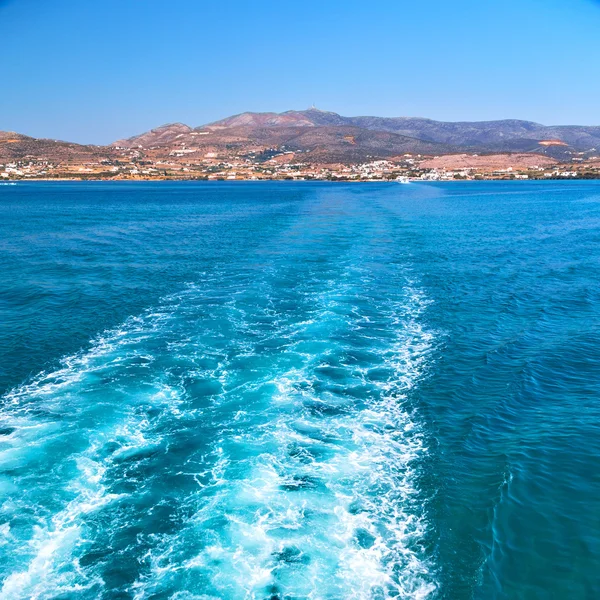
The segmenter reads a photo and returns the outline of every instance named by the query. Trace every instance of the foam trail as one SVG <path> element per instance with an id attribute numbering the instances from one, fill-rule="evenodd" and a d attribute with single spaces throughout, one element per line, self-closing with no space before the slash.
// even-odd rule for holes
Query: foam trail
<path id="1" fill-rule="evenodd" d="M 293 241 L 294 258 L 281 253 L 258 271 L 243 262 L 216 267 L 200 282 L 94 341 L 88 351 L 66 359 L 58 371 L 42 375 L 5 396 L 2 414 L 4 436 L 0 437 L 1 498 L 0 527 L 6 563 L 0 566 L 1 598 L 112 597 L 323 599 L 428 598 L 437 591 L 436 567 L 428 551 L 427 500 L 419 484 L 427 448 L 427 430 L 419 415 L 415 392 L 434 361 L 436 337 L 425 325 L 429 302 L 403 257 L 383 262 L 370 258 L 371 242 L 389 235 L 387 221 L 372 215 L 364 221 L 372 231 L 341 231 L 332 242 L 329 225 L 300 221 L 298 231 L 310 233 Z M 313 209 L 320 219 L 322 205 Z"/>
<path id="2" fill-rule="evenodd" d="M 406 396 L 427 373 L 435 337 L 418 322 L 428 303 L 423 293 L 406 279 L 400 300 L 371 303 L 361 287 L 372 284 L 364 273 L 350 268 L 346 275 L 347 283 L 333 285 L 325 292 L 305 289 L 306 301 L 312 308 L 303 323 L 279 327 L 278 338 L 285 347 L 251 384 L 256 400 L 237 412 L 211 450 L 218 472 L 204 479 L 197 496 L 187 499 L 191 517 L 175 536 L 167 536 L 147 555 L 149 570 L 136 582 L 137 598 L 173 589 L 184 580 L 188 589 L 214 597 L 279 598 L 427 598 L 436 591 L 435 571 L 422 545 L 427 529 L 425 502 L 418 489 L 419 465 L 427 450 L 423 433 Z M 236 404 L 239 387 L 221 395 L 220 405 Z M 258 314 L 243 316 L 256 322 Z"/>
<path id="3" fill-rule="evenodd" d="M 55 597 L 64 593 L 96 593 L 104 586 L 101 578 L 81 567 L 78 557 L 91 543 L 85 536 L 92 534 L 88 523 L 97 514 L 127 498 L 127 494 L 111 493 L 106 479 L 107 471 L 119 457 L 160 441 L 156 439 L 145 439 L 144 430 L 148 428 L 147 408 L 171 411 L 176 410 L 176 398 L 157 381 L 150 368 L 154 360 L 148 353 L 148 341 L 160 338 L 160 332 L 167 330 L 181 298 L 166 298 L 161 310 L 130 319 L 114 330 L 106 332 L 91 343 L 89 350 L 64 358 L 59 370 L 41 375 L 4 396 L 0 422 L 2 429 L 12 433 L 0 439 L 0 467 L 21 485 L 17 496 L 14 488 L 2 489 L 2 518 L 17 523 L 12 526 L 5 522 L 4 552 L 14 560 L 8 560 L 8 567 L 15 566 L 3 577 L 0 599 Z"/>

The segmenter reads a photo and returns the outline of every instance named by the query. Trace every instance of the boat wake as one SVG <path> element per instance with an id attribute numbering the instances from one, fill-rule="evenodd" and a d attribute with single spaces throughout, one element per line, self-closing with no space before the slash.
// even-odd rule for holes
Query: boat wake
<path id="1" fill-rule="evenodd" d="M 222 268 L 140 316 L 95 340 L 87 351 L 64 360 L 62 368 L 15 389 L 3 398 L 0 438 L 1 485 L 0 540 L 4 556 L 0 598 L 49 598 L 63 595 L 186 598 L 427 598 L 436 592 L 436 571 L 428 548 L 427 500 L 419 486 L 428 438 L 413 393 L 432 366 L 436 337 L 424 324 L 429 301 L 408 268 L 393 265 L 381 272 L 349 255 L 333 264 L 305 263 L 276 264 L 260 273 Z"/>

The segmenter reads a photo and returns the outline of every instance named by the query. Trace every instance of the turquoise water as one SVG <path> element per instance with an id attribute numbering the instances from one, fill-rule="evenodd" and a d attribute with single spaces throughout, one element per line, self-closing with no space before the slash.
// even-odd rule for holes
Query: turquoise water
<path id="1" fill-rule="evenodd" d="M 473 182 L 441 184 L 195 183 L 24 183 L 0 188 L 0 520 L 0 598 L 305 599 L 532 599 L 596 598 L 600 590 L 600 185 L 593 182 Z"/>

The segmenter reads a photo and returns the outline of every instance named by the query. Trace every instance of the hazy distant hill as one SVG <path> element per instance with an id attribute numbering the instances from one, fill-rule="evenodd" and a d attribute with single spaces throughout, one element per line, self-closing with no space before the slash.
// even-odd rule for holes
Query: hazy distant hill
<path id="1" fill-rule="evenodd" d="M 600 126 L 546 126 L 529 121 L 509 120 L 474 122 L 442 122 L 425 119 L 399 117 L 401 118 L 356 117 L 350 119 L 355 125 L 373 130 L 385 130 L 429 141 L 460 146 L 477 147 L 487 151 L 501 150 L 514 151 L 532 151 L 535 147 L 532 142 L 537 143 L 541 141 L 554 140 L 562 141 L 577 151 L 589 151 L 600 147 Z"/>
<path id="2" fill-rule="evenodd" d="M 597 148 L 600 152 L 600 127 L 586 126 L 546 126 L 529 121 L 511 120 L 476 122 L 443 122 L 420 118 L 398 117 L 345 117 L 335 113 L 313 109 L 302 111 L 290 111 L 282 113 L 243 113 L 193 129 L 183 124 L 166 125 L 140 135 L 115 143 L 124 146 L 156 147 L 165 145 L 199 143 L 201 135 L 203 147 L 210 141 L 215 147 L 231 142 L 230 137 L 237 137 L 237 144 L 259 144 L 277 147 L 283 145 L 293 150 L 328 155 L 350 159 L 372 154 L 383 157 L 403 152 L 440 154 L 460 151 L 493 152 L 534 152 L 564 157 L 577 152 L 593 153 Z"/>

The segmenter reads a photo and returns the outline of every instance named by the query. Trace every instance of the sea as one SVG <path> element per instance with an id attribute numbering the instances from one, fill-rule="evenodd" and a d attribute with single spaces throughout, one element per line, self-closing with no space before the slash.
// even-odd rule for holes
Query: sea
<path id="1" fill-rule="evenodd" d="M 596 182 L 503 182 L 328 183 L 324 182 L 24 182 L 0 188 L 0 599 L 298 600 L 393 599 L 501 600 L 592 599 L 600 597 L 600 184 Z"/>

